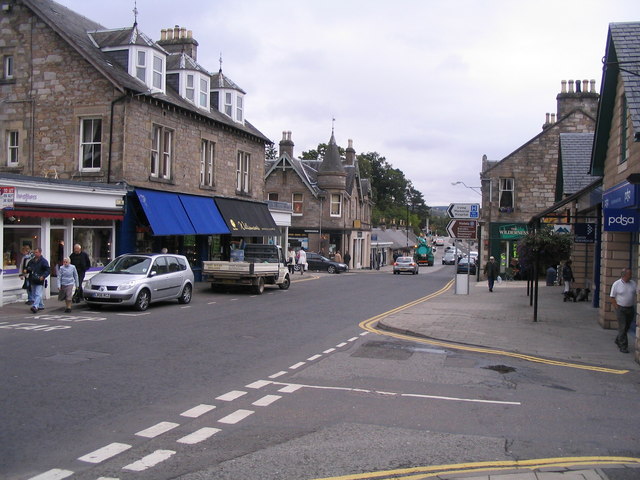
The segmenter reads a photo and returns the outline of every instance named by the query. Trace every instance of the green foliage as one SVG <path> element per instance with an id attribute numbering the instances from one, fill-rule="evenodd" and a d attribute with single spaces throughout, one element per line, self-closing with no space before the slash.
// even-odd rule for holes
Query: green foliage
<path id="1" fill-rule="evenodd" d="M 543 226 L 540 230 L 530 232 L 524 237 L 519 240 L 517 248 L 520 264 L 526 268 L 532 267 L 535 263 L 536 253 L 539 260 L 539 266 L 545 267 L 551 265 L 556 265 L 565 260 L 569 259 L 572 243 L 571 238 L 568 234 L 555 233 L 551 227 Z"/>
<path id="2" fill-rule="evenodd" d="M 300 158 L 304 160 L 320 160 L 324 159 L 328 146 L 328 144 L 324 143 L 319 143 L 317 149 L 312 149 L 308 151 L 303 151 Z M 343 157 L 346 152 L 344 148 L 338 146 L 338 151 L 340 156 Z"/>
<path id="3" fill-rule="evenodd" d="M 278 153 L 273 143 L 271 143 L 265 145 L 265 159 L 268 160 L 274 160 L 278 158 Z"/>

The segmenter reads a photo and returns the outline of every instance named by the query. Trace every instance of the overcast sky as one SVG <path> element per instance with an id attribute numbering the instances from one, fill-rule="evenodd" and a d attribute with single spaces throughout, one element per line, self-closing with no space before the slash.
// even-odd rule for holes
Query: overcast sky
<path id="1" fill-rule="evenodd" d="M 137 0 L 139 29 L 157 41 L 161 29 L 178 25 L 192 31 L 198 43 L 198 64 L 215 73 L 222 54 L 224 74 L 246 91 L 245 117 L 277 145 L 284 130 L 291 130 L 295 155 L 329 141 L 334 117 L 336 142 L 344 148 L 351 138 L 357 153 L 376 151 L 406 176 L 423 195 L 428 206 L 446 205 L 452 202 L 478 202 L 481 197 L 472 190 L 451 182 L 462 181 L 472 188 L 478 185 L 483 153 L 491 160 L 500 160 L 539 133 L 547 113 L 554 113 L 562 79 L 594 79 L 599 92 L 609 22 L 640 21 L 637 0 L 541 0 L 535 1 L 501 0 L 454 1 L 446 0 L 322 0 L 318 1 L 290 0 Z M 59 0 L 63 4 L 110 29 L 132 25 L 134 0 Z"/>

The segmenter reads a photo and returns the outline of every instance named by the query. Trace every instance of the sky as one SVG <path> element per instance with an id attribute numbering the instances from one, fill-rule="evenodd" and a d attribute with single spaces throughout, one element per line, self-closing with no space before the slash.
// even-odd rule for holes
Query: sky
<path id="1" fill-rule="evenodd" d="M 377 152 L 408 178 L 430 206 L 480 202 L 478 191 L 482 156 L 499 161 L 541 132 L 547 113 L 556 113 L 556 96 L 561 90 L 561 80 L 595 79 L 599 91 L 609 22 L 640 21 L 637 0 L 474 0 L 319 0 L 191 0 L 183 2 L 172 0 L 57 0 L 64 5 L 110 29 L 133 25 L 135 5 L 139 28 L 154 40 L 159 40 L 161 29 L 178 25 L 192 31 L 199 44 L 197 63 L 211 72 L 218 72 L 221 56 L 223 73 L 245 91 L 245 118 L 278 146 L 283 131 L 291 131 L 295 156 L 329 141 L 333 126 L 337 144 L 346 148 L 350 138 L 357 153 Z"/>

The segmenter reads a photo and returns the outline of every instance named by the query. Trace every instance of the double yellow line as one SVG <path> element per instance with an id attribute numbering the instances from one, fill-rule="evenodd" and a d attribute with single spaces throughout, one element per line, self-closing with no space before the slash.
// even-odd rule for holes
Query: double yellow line
<path id="1" fill-rule="evenodd" d="M 451 280 L 441 289 L 431 294 L 363 321 L 358 325 L 363 329 L 369 332 L 410 341 L 459 350 L 510 357 L 532 362 L 591 371 L 621 375 L 630 372 L 627 370 L 613 369 L 604 367 L 566 362 L 548 359 L 519 353 L 476 346 L 471 346 L 408 335 L 399 333 L 382 330 L 376 327 L 377 322 L 389 316 L 407 309 L 436 297 L 450 289 L 453 284 L 453 280 Z"/>
<path id="2" fill-rule="evenodd" d="M 332 477 L 318 478 L 313 480 L 416 480 L 434 477 L 439 475 L 466 474 L 521 469 L 529 471 L 545 468 L 573 468 L 577 467 L 594 468 L 610 465 L 628 465 L 635 468 L 640 467 L 640 458 L 608 456 L 587 456 L 583 457 L 562 457 L 524 460 L 502 461 L 492 461 L 406 468 L 405 469 L 389 470 L 376 472 Z"/>

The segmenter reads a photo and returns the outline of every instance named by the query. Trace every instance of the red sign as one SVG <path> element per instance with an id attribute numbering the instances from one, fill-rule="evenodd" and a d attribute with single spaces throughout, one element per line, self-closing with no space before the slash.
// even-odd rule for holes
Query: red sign
<path id="1" fill-rule="evenodd" d="M 477 233 L 477 220 L 466 220 L 454 219 L 449 222 L 447 226 L 447 231 L 451 237 L 455 238 L 464 239 L 476 239 Z"/>
<path id="2" fill-rule="evenodd" d="M 2 195 L 2 209 L 9 208 L 14 208 L 15 191 L 15 187 L 8 187 L 2 186 L 0 188 L 0 192 Z"/>

